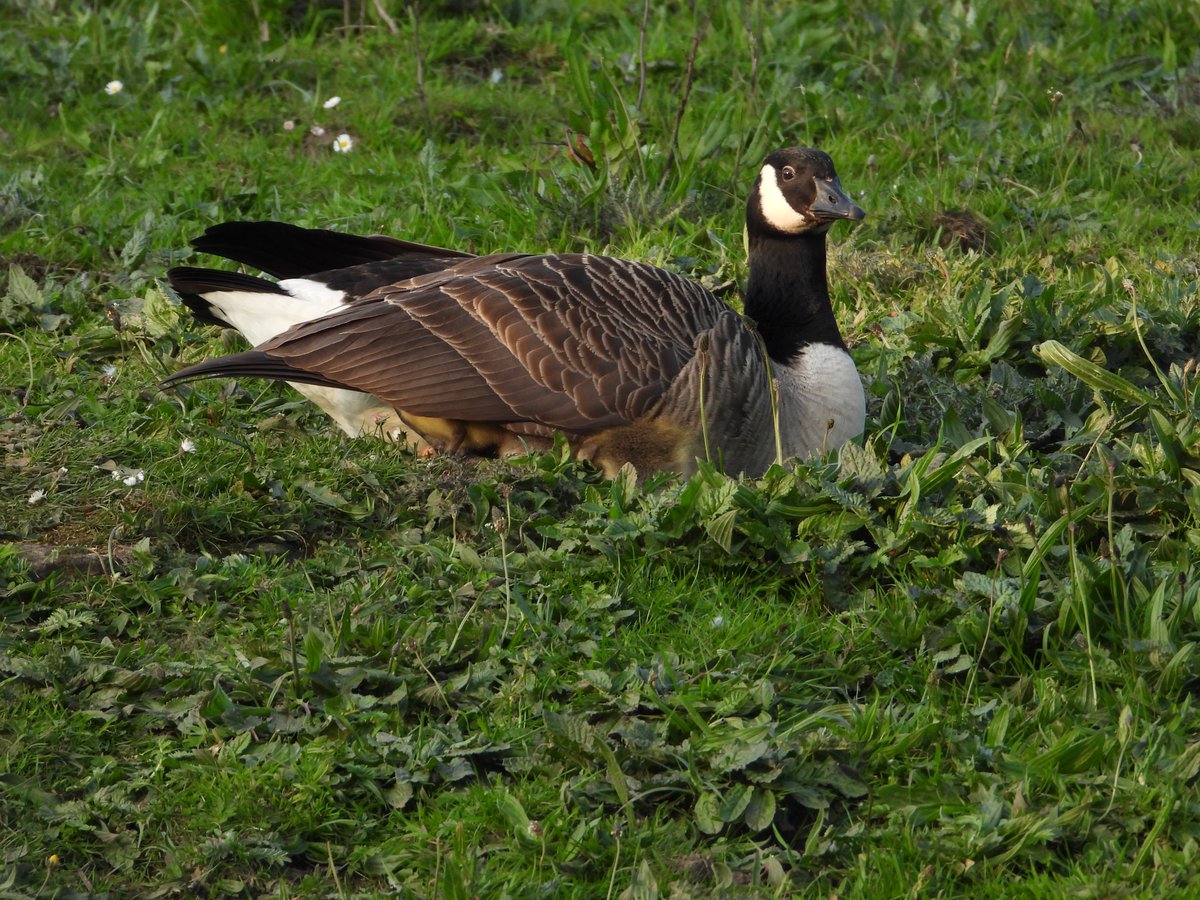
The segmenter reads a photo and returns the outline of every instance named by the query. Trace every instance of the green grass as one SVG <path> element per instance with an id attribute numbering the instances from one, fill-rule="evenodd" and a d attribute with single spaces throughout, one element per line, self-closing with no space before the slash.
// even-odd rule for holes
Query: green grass
<path id="1" fill-rule="evenodd" d="M 1200 658 L 1200 390 L 1193 356 L 1200 334 L 1200 10 L 1175 2 L 910 4 L 733 2 L 654 4 L 646 24 L 642 104 L 640 4 L 500 3 L 385 4 L 398 33 L 367 3 L 321 5 L 267 0 L 252 4 L 19 0 L 0 11 L 0 85 L 5 99 L 0 180 L 0 774 L 0 893 L 7 895 L 200 895 L 1052 897 L 1195 894 L 1200 818 Z M 206 383 L 164 396 L 154 386 L 166 372 L 237 345 L 184 316 L 159 283 L 207 224 L 231 218 L 270 218 L 478 250 L 594 250 L 658 262 L 738 299 L 744 195 L 766 151 L 795 143 L 825 147 L 869 219 L 831 235 L 831 273 L 838 317 L 870 390 L 867 437 L 828 459 L 789 464 L 743 484 L 706 469 L 689 481 L 607 482 L 559 452 L 506 464 L 417 459 L 368 440 L 348 441 L 283 385 Z M 342 131 L 356 140 L 349 155 L 330 148 Z M 694 83 L 681 104 L 695 34 Z"/>

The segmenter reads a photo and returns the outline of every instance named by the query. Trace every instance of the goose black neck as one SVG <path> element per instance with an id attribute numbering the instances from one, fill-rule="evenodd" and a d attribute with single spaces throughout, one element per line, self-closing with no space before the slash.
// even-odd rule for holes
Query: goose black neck
<path id="1" fill-rule="evenodd" d="M 829 295 L 826 267 L 826 235 L 809 233 L 804 235 L 781 237 L 765 235 L 751 236 L 749 247 L 749 275 L 745 300 L 745 314 L 756 323 L 770 357 L 777 362 L 788 362 L 805 346 L 812 343 L 827 343 L 839 347 L 845 346 L 837 326 Z"/>

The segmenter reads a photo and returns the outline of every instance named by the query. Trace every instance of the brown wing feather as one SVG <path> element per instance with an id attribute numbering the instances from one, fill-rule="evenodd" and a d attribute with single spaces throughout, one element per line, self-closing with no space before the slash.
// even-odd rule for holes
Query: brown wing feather
<path id="1" fill-rule="evenodd" d="M 332 381 L 370 393 L 412 414 L 494 422 L 530 421 L 574 432 L 631 422 L 652 409 L 693 354 L 695 337 L 731 311 L 700 286 L 655 267 L 591 256 L 504 256 L 476 258 L 375 292 L 336 314 L 298 326 L 257 348 L 290 367 L 316 372 Z"/>

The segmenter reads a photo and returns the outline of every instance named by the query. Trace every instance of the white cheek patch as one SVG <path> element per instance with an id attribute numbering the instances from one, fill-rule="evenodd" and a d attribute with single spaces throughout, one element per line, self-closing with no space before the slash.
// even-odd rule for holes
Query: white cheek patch
<path id="1" fill-rule="evenodd" d="M 775 167 L 765 164 L 760 172 L 759 187 L 759 196 L 761 212 L 767 223 L 780 232 L 789 233 L 798 233 L 804 231 L 812 223 L 808 217 L 794 209 L 787 200 L 779 187 Z"/>

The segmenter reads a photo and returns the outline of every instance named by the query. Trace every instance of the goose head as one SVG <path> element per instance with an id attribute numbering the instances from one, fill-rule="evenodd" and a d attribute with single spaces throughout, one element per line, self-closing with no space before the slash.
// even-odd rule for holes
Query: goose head
<path id="1" fill-rule="evenodd" d="M 747 212 L 747 230 L 751 236 L 782 238 L 805 235 L 823 235 L 833 222 L 841 219 L 860 220 L 865 216 L 864 211 L 850 199 L 840 184 L 832 159 L 824 152 L 810 148 L 787 148 L 772 153 L 765 160 L 750 194 Z"/>

